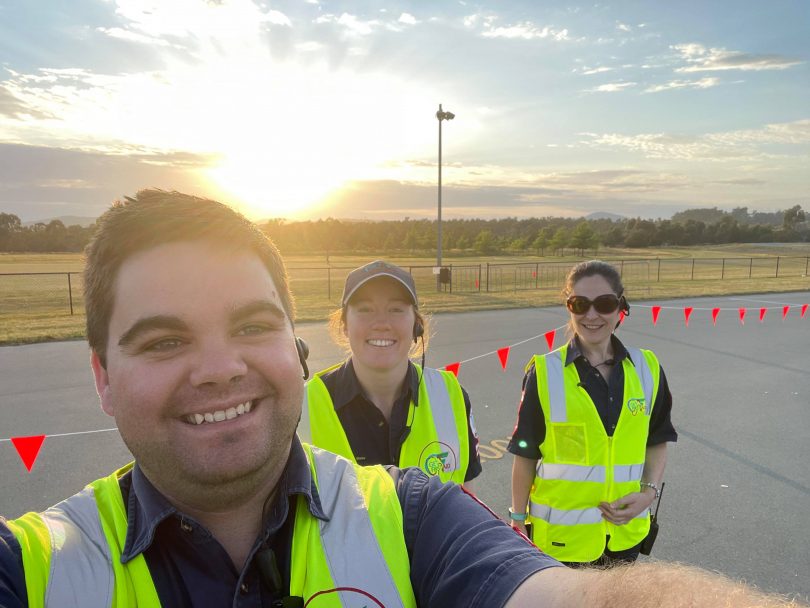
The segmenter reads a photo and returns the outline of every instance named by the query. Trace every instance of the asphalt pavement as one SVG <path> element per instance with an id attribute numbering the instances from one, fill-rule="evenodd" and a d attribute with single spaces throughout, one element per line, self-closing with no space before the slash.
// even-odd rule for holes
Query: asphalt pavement
<path id="1" fill-rule="evenodd" d="M 800 319 L 798 305 L 810 302 L 810 292 L 638 302 L 618 334 L 627 345 L 654 349 L 667 375 L 674 399 L 673 419 L 681 439 L 670 447 L 663 501 L 659 515 L 661 528 L 652 557 L 697 565 L 751 582 L 762 588 L 810 599 L 810 364 L 810 311 Z M 115 430 L 113 420 L 101 412 L 92 382 L 87 344 L 79 341 L 0 348 L 0 513 L 13 518 L 28 510 L 41 510 L 79 490 L 86 483 L 131 460 L 131 456 Z M 504 515 L 509 504 L 511 457 L 504 449 L 514 425 L 524 366 L 532 354 L 546 352 L 545 332 L 564 325 L 568 314 L 560 307 L 435 315 L 427 363 L 434 368 L 461 361 L 459 379 L 470 394 L 485 463 L 477 488 L 480 497 L 497 513 Z M 324 323 L 302 324 L 296 330 L 311 345 L 310 368 L 317 371 L 340 360 L 342 351 L 329 340 Z M 31 474 L 25 470 L 8 437 L 48 434 Z M 503 370 L 495 350 L 511 346 L 507 367 Z M 652 305 L 662 306 L 656 326 L 652 324 Z M 722 308 L 715 326 L 711 321 L 711 308 Z M 686 328 L 683 307 L 695 308 Z M 748 309 L 744 325 L 739 321 L 739 307 Z M 763 321 L 759 321 L 759 309 L 769 308 Z M 782 320 L 782 306 L 793 306 Z M 560 330 L 555 347 L 564 339 Z"/>

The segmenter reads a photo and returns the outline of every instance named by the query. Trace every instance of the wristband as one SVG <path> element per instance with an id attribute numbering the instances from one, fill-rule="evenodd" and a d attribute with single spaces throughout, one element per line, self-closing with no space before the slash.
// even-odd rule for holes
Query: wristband
<path id="1" fill-rule="evenodd" d="M 527 512 L 519 513 L 516 512 L 510 507 L 508 511 L 509 513 L 509 517 L 512 521 L 523 522 L 527 519 Z"/>
<path id="2" fill-rule="evenodd" d="M 661 493 L 660 489 L 655 483 L 651 482 L 645 482 L 643 481 L 639 483 L 642 488 L 642 492 L 644 487 L 648 487 L 653 489 L 655 493 L 655 499 L 659 499 Z"/>

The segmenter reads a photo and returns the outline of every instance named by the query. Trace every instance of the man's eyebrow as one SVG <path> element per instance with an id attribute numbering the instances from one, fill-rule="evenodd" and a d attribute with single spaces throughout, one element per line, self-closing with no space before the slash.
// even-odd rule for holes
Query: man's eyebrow
<path id="1" fill-rule="evenodd" d="M 156 315 L 142 318 L 135 322 L 121 337 L 118 342 L 118 346 L 127 346 L 136 340 L 140 335 L 153 330 L 187 331 L 188 327 L 186 323 L 177 317 L 166 315 Z"/>
<path id="2" fill-rule="evenodd" d="M 257 314 L 268 313 L 276 317 L 280 320 L 284 320 L 288 317 L 285 312 L 280 306 L 273 302 L 268 300 L 259 300 L 239 306 L 230 313 L 230 319 L 233 324 Z"/>

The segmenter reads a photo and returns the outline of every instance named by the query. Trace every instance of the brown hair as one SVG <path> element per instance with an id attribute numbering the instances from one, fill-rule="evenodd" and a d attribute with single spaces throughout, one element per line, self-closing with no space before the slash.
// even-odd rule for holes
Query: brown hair
<path id="1" fill-rule="evenodd" d="M 568 273 L 562 293 L 564 301 L 572 294 L 574 286 L 581 279 L 592 276 L 600 276 L 606 280 L 616 295 L 621 297 L 624 293 L 624 287 L 622 283 L 621 276 L 617 269 L 612 265 L 606 262 L 599 260 L 592 260 L 581 262 L 574 266 Z M 575 333 L 572 321 L 569 319 L 566 328 L 566 334 L 571 338 Z"/>
<path id="2" fill-rule="evenodd" d="M 258 255 L 269 272 L 278 290 L 282 306 L 291 322 L 294 322 L 294 303 L 283 261 L 277 248 L 259 228 L 237 211 L 219 202 L 180 193 L 150 189 L 140 191 L 133 197 L 125 197 L 123 201 L 117 201 L 97 221 L 96 230 L 85 251 L 84 291 L 87 335 L 90 346 L 98 355 L 102 365 L 106 366 L 106 351 L 110 321 L 114 305 L 115 284 L 120 266 L 133 254 L 167 243 L 201 240 L 235 250 L 248 250 Z"/>
<path id="3" fill-rule="evenodd" d="M 338 346 L 342 347 L 347 354 L 351 352 L 349 342 L 344 332 L 346 321 L 346 306 L 335 310 L 330 313 L 328 319 L 328 330 L 331 338 Z M 421 356 L 427 349 L 430 339 L 430 316 L 422 314 L 414 305 L 415 325 L 422 323 L 423 333 L 421 338 L 411 345 L 409 352 L 409 357 Z"/>

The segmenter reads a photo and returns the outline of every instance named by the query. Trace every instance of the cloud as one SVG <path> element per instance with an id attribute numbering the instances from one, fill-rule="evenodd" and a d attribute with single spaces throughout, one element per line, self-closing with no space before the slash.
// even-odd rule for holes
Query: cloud
<path id="1" fill-rule="evenodd" d="M 604 147 L 621 148 L 640 153 L 648 158 L 686 160 L 712 160 L 716 161 L 766 158 L 774 156 L 761 147 L 773 145 L 803 145 L 810 144 L 810 118 L 793 122 L 768 124 L 759 129 L 740 130 L 700 135 L 677 135 L 661 133 L 648 133 L 633 135 L 627 135 L 614 133 L 598 134 L 584 134 L 587 139 L 581 143 L 596 148 Z"/>
<path id="2" fill-rule="evenodd" d="M 399 23 L 403 23 L 409 25 L 415 25 L 420 22 L 412 15 L 408 13 L 403 12 L 400 16 L 398 20 Z"/>
<path id="3" fill-rule="evenodd" d="M 719 78 L 713 77 L 706 77 L 699 80 L 674 80 L 664 84 L 651 86 L 644 90 L 644 93 L 655 93 L 668 90 L 685 88 L 694 89 L 704 89 L 713 87 L 720 84 Z"/>
<path id="4" fill-rule="evenodd" d="M 158 46 L 169 46 L 169 42 L 161 38 L 117 27 L 111 28 L 98 27 L 96 30 L 110 37 L 142 44 Z"/>
<path id="5" fill-rule="evenodd" d="M 580 73 L 584 75 L 590 75 L 602 73 L 611 71 L 615 68 L 604 66 L 590 68 L 584 65 Z"/>
<path id="6" fill-rule="evenodd" d="M 629 88 L 635 87 L 638 84 L 634 82 L 617 82 L 615 83 L 609 83 L 601 85 L 591 89 L 586 90 L 585 92 L 607 92 L 609 93 L 622 91 Z"/>
<path id="7" fill-rule="evenodd" d="M 735 51 L 730 51 L 723 48 L 708 48 L 698 43 L 690 43 L 671 46 L 687 64 L 674 70 L 680 73 L 687 73 L 705 71 L 737 70 L 746 71 L 783 70 L 803 63 L 803 61 L 773 54 L 756 55 Z"/>
<path id="8" fill-rule="evenodd" d="M 313 52 L 318 51 L 324 48 L 324 46 L 322 43 L 315 41 L 306 41 L 295 45 L 295 50 L 302 52 Z"/>
<path id="9" fill-rule="evenodd" d="M 354 15 L 347 13 L 343 13 L 338 17 L 333 14 L 328 14 L 317 18 L 315 22 L 320 24 L 325 23 L 334 23 L 343 27 L 350 35 L 365 36 L 371 34 L 376 28 L 382 25 L 380 21 L 376 20 L 363 20 Z"/>
<path id="10" fill-rule="evenodd" d="M 542 39 L 549 38 L 558 41 L 569 40 L 569 34 L 567 29 L 556 30 L 547 26 L 541 28 L 528 21 L 527 21 L 503 27 L 493 27 L 491 24 L 486 30 L 482 32 L 482 36 L 490 38 L 525 39 L 523 40 Z"/>
<path id="11" fill-rule="evenodd" d="M 617 22 L 616 25 L 616 29 L 625 32 L 630 32 L 632 28 L 628 25 L 621 22 Z"/>

